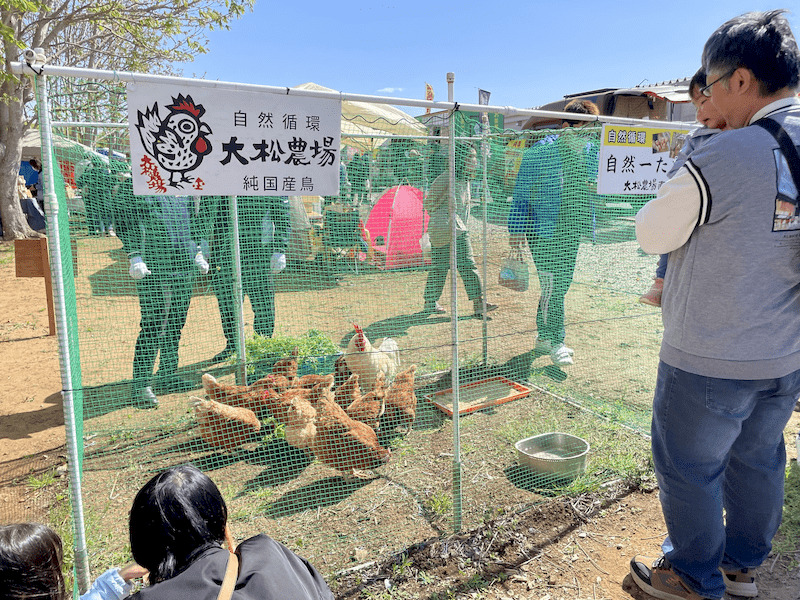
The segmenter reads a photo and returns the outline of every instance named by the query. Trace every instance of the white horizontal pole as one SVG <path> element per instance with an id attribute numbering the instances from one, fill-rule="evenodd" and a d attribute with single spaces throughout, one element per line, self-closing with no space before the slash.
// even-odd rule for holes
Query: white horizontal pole
<path id="1" fill-rule="evenodd" d="M 344 93 L 337 91 L 307 90 L 303 89 L 200 79 L 120 71 L 100 70 L 52 65 L 43 65 L 39 74 L 136 83 L 171 83 L 183 86 L 206 87 L 236 91 L 245 91 L 349 101 L 436 109 L 445 111 L 456 110 L 471 112 L 486 112 L 507 115 L 522 115 L 565 120 L 578 120 L 617 124 L 635 125 L 652 127 L 662 125 L 671 127 L 684 126 L 682 123 L 634 119 L 601 115 L 597 116 L 562 112 L 476 104 L 463 104 L 456 102 L 444 102 L 392 97 Z M 16 74 L 38 74 L 28 64 L 19 62 L 10 62 L 11 71 Z"/>

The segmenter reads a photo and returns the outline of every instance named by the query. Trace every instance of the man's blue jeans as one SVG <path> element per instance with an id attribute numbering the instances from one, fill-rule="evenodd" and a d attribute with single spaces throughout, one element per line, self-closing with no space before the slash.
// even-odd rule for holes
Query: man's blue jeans
<path id="1" fill-rule="evenodd" d="M 800 370 L 779 379 L 757 380 L 728 380 L 695 375 L 659 362 L 652 422 L 652 448 L 662 507 L 669 536 L 666 548 L 673 547 L 666 554 L 675 571 L 700 595 L 707 598 L 722 598 L 725 588 L 718 566 L 728 570 L 758 567 L 768 555 L 782 516 L 786 457 L 783 432 L 800 392 Z"/>

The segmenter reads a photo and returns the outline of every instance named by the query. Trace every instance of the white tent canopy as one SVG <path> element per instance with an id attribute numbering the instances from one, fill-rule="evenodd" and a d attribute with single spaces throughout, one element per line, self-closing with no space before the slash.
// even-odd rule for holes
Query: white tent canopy
<path id="1" fill-rule="evenodd" d="M 92 155 L 106 163 L 109 162 L 108 156 L 100 153 L 85 145 L 73 140 L 54 134 L 53 135 L 53 144 L 56 154 L 66 152 L 70 152 L 74 154 L 73 158 L 79 158 L 85 155 Z M 40 132 L 38 129 L 30 129 L 23 135 L 22 142 L 22 160 L 27 160 L 31 158 L 36 158 L 41 160 L 41 154 L 42 148 Z"/>
<path id="2" fill-rule="evenodd" d="M 424 135 L 428 132 L 422 123 L 403 111 L 388 104 L 377 104 L 355 101 L 343 100 L 342 105 L 342 133 L 363 133 L 359 131 L 352 131 L 353 127 L 377 130 L 383 134 L 389 133 L 399 135 Z M 298 89 L 333 92 L 335 90 L 311 82 L 295 86 Z"/>
<path id="3" fill-rule="evenodd" d="M 373 150 L 379 146 L 386 142 L 386 133 L 382 131 L 348 121 L 343 118 L 341 123 L 342 143 L 363 152 Z"/>

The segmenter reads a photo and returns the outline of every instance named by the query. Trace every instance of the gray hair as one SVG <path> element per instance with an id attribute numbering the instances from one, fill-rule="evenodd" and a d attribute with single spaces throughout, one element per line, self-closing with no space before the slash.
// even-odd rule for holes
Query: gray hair
<path id="1" fill-rule="evenodd" d="M 785 10 L 779 9 L 765 12 L 750 12 L 729 20 L 718 28 L 710 37 L 704 47 L 702 58 L 703 67 L 707 75 L 711 73 L 719 74 L 731 72 L 740 67 L 749 69 L 759 83 L 759 91 L 762 96 L 767 96 L 786 88 L 796 88 L 800 79 L 800 51 L 788 22 L 784 16 Z"/>

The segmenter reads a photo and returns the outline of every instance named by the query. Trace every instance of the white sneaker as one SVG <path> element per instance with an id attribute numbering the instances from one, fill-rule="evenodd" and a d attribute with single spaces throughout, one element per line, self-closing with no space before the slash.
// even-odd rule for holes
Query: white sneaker
<path id="1" fill-rule="evenodd" d="M 550 354 L 553 364 L 561 366 L 574 364 L 573 357 L 575 351 L 569 348 L 562 343 L 550 351 Z"/>

